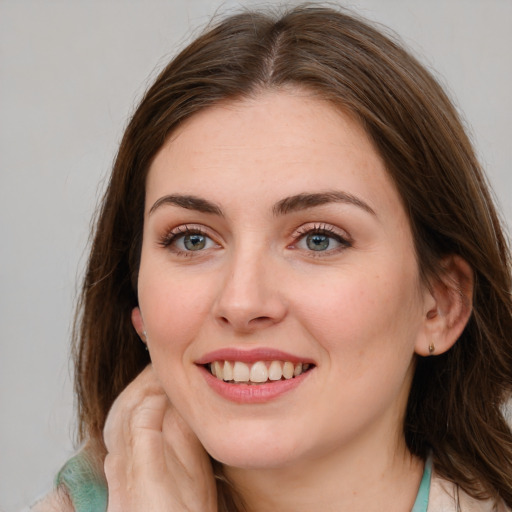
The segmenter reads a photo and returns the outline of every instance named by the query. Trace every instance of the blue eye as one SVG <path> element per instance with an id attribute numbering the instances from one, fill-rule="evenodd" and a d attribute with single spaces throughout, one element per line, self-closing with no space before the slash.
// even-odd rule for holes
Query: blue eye
<path id="1" fill-rule="evenodd" d="M 169 233 L 165 234 L 159 241 L 159 244 L 163 247 L 168 249 L 177 254 L 188 255 L 195 252 L 200 252 L 212 248 L 219 247 L 215 241 L 203 232 L 201 228 L 189 226 L 181 226 L 174 229 Z"/>
<path id="2" fill-rule="evenodd" d="M 305 242 L 308 248 L 309 249 L 315 251 L 324 251 L 330 248 L 333 244 L 332 242 L 336 243 L 333 238 L 327 235 L 319 233 L 314 233 L 312 234 L 308 234 L 305 238 Z"/>
<path id="3" fill-rule="evenodd" d="M 304 229 L 296 235 L 299 241 L 294 245 L 298 248 L 305 251 L 318 253 L 325 252 L 332 252 L 337 250 L 346 248 L 351 246 L 351 242 L 346 238 L 335 232 L 333 230 L 330 226 L 316 226 L 312 229 Z"/>

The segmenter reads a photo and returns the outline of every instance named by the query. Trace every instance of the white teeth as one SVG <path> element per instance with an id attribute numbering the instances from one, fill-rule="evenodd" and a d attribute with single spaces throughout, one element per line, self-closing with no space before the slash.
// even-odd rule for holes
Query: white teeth
<path id="1" fill-rule="evenodd" d="M 233 381 L 239 383 L 256 383 L 260 384 L 269 381 L 278 381 L 283 378 L 288 380 L 299 376 L 310 368 L 312 364 L 306 363 L 293 363 L 289 361 L 284 362 L 276 360 L 270 362 L 260 361 L 250 364 L 239 361 L 215 361 L 209 364 L 210 373 L 220 380 L 229 381 Z"/>
<path id="2" fill-rule="evenodd" d="M 232 365 L 229 361 L 225 361 L 224 363 L 223 372 L 223 380 L 227 381 L 232 380 L 233 380 L 233 369 Z"/>
<path id="3" fill-rule="evenodd" d="M 266 366 L 264 362 L 260 361 L 253 364 L 250 370 L 250 382 L 257 382 L 259 383 L 268 381 L 268 375 L 269 373 Z"/>
<path id="4" fill-rule="evenodd" d="M 216 377 L 222 380 L 223 380 L 224 375 L 223 366 L 220 361 L 215 361 L 213 364 L 214 369 L 214 373 L 212 372 Z"/>
<path id="5" fill-rule="evenodd" d="M 282 376 L 282 366 L 280 362 L 278 361 L 272 361 L 269 367 L 268 374 L 269 380 L 274 381 L 281 380 Z"/>
<path id="6" fill-rule="evenodd" d="M 293 377 L 294 371 L 294 364 L 288 361 L 284 363 L 283 368 L 283 377 L 286 379 L 290 379 Z"/>
<path id="7" fill-rule="evenodd" d="M 236 382 L 246 382 L 250 380 L 250 371 L 248 365 L 242 362 L 236 361 L 233 367 L 233 380 Z"/>

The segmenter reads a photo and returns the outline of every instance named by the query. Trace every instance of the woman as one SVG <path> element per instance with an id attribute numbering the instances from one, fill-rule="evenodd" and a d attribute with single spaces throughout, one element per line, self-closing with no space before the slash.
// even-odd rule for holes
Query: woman
<path id="1" fill-rule="evenodd" d="M 76 331 L 76 374 L 81 438 L 86 447 L 59 473 L 57 491 L 35 510 L 100 510 L 119 511 L 395 510 L 399 511 L 506 510 L 512 506 L 512 434 L 501 413 L 512 389 L 512 320 L 510 255 L 482 173 L 453 106 L 430 74 L 393 40 L 346 12 L 316 7 L 297 7 L 279 17 L 249 12 L 232 17 L 209 29 L 171 62 L 148 91 L 126 130 L 98 219 Z"/>

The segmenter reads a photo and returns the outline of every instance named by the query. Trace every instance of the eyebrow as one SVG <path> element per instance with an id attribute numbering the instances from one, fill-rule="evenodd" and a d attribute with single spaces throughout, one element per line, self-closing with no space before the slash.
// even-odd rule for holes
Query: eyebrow
<path id="1" fill-rule="evenodd" d="M 329 191 L 318 193 L 303 193 L 284 198 L 275 204 L 272 210 L 274 215 L 278 216 L 331 203 L 343 203 L 355 206 L 373 215 L 377 215 L 374 211 L 368 204 L 352 194 L 340 191 Z M 219 206 L 212 202 L 203 198 L 191 195 L 171 194 L 160 198 L 154 203 L 149 211 L 149 216 L 156 210 L 164 205 L 170 205 L 209 214 L 224 216 L 222 210 Z"/>
<path id="2" fill-rule="evenodd" d="M 274 215 L 281 215 L 331 203 L 343 203 L 355 206 L 371 214 L 376 216 L 375 212 L 366 202 L 351 194 L 340 191 L 329 191 L 318 193 L 303 193 L 285 198 L 277 203 L 273 208 Z"/>
<path id="3" fill-rule="evenodd" d="M 198 211 L 203 213 L 212 214 L 223 216 L 223 213 L 219 206 L 214 203 L 202 198 L 191 195 L 171 194 L 172 195 L 167 195 L 160 198 L 155 202 L 149 211 L 150 216 L 155 210 L 164 205 L 172 205 L 187 209 Z"/>

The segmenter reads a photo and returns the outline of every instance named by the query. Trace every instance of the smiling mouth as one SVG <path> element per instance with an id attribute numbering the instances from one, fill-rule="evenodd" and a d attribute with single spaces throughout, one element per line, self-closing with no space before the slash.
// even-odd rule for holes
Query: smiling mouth
<path id="1" fill-rule="evenodd" d="M 229 361 L 215 361 L 204 366 L 212 375 L 218 379 L 228 383 L 239 384 L 252 384 L 256 385 L 266 383 L 292 379 L 312 369 L 315 365 L 308 363 L 293 363 L 289 361 L 259 361 L 249 364 L 239 361 Z"/>

